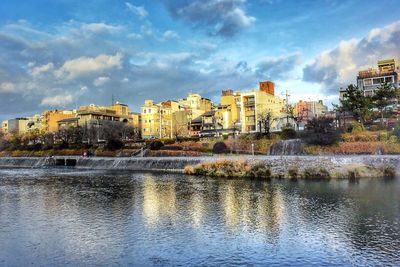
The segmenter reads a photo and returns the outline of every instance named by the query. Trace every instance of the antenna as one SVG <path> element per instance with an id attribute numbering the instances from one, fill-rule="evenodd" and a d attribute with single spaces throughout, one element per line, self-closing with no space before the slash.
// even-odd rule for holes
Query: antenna
<path id="1" fill-rule="evenodd" d="M 114 104 L 114 95 L 112 93 L 112 105 L 111 106 L 115 105 Z"/>

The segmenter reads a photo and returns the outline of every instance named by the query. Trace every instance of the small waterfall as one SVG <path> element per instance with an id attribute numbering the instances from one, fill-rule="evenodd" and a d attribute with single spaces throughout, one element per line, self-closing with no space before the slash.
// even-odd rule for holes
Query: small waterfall
<path id="1" fill-rule="evenodd" d="M 298 139 L 292 139 L 290 140 L 282 140 L 270 146 L 268 153 L 268 155 L 301 155 L 302 151 L 301 147 L 303 143 L 302 140 Z"/>

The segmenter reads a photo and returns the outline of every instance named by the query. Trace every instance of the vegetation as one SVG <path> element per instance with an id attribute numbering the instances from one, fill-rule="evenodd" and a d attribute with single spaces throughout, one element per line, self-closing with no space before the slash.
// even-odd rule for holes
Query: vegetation
<path id="1" fill-rule="evenodd" d="M 216 154 L 220 154 L 229 153 L 229 150 L 227 145 L 223 142 L 218 142 L 214 144 L 213 149 L 213 153 Z"/>
<path id="2" fill-rule="evenodd" d="M 279 170 L 272 171 L 274 170 L 266 162 L 260 161 L 236 160 L 232 160 L 220 159 L 220 160 L 207 162 L 203 162 L 194 166 L 189 165 L 184 168 L 184 174 L 197 175 L 231 178 L 253 178 L 264 179 L 277 178 L 300 179 L 319 179 L 328 180 L 333 178 L 340 179 L 351 179 L 367 177 L 394 177 L 396 174 L 395 169 L 392 165 L 387 165 L 374 167 L 361 164 L 355 164 L 342 166 L 338 168 L 332 168 L 328 170 L 324 167 L 308 167 L 301 169 L 295 168 L 291 168 L 285 173 Z"/>

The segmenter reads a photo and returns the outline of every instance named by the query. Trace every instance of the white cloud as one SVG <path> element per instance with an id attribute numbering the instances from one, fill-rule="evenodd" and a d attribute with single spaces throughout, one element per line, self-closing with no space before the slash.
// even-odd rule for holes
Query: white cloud
<path id="1" fill-rule="evenodd" d="M 174 39 L 179 38 L 179 36 L 175 31 L 167 30 L 169 31 L 165 31 L 163 35 L 164 39 L 170 40 L 168 39 Z"/>
<path id="2" fill-rule="evenodd" d="M 72 103 L 74 100 L 74 98 L 72 94 L 66 93 L 67 94 L 63 94 L 47 97 L 43 98 L 41 102 L 41 105 L 44 106 L 65 106 Z"/>
<path id="3" fill-rule="evenodd" d="M 106 83 L 110 80 L 110 78 L 105 76 L 101 76 L 101 77 L 96 78 L 93 83 L 93 85 L 98 86 L 96 87 L 104 85 Z"/>
<path id="4" fill-rule="evenodd" d="M 122 27 L 120 26 L 116 26 L 110 25 L 103 23 L 91 23 L 87 24 L 83 24 L 81 28 L 85 31 L 86 31 L 94 33 L 106 33 L 104 32 L 112 33 L 116 32 L 122 29 Z"/>
<path id="5" fill-rule="evenodd" d="M 208 32 L 213 35 L 218 35 L 226 37 L 233 36 L 243 29 L 252 25 L 256 20 L 255 18 L 245 13 L 245 6 L 246 0 L 199 0 L 185 1 L 163 0 L 174 17 L 182 19 L 194 25 L 195 27 L 200 26 L 207 28 Z"/>
<path id="6" fill-rule="evenodd" d="M 329 94 L 337 94 L 338 89 L 351 83 L 355 83 L 358 70 L 368 67 L 376 67 L 377 61 L 381 59 L 389 58 L 400 59 L 400 20 L 382 28 L 372 29 L 364 38 L 341 41 L 336 47 L 331 50 L 325 51 L 318 55 L 312 63 L 307 65 L 303 70 L 303 81 L 319 83 L 323 86 L 323 92 Z"/>
<path id="7" fill-rule="evenodd" d="M 53 63 L 50 63 L 32 68 L 31 73 L 30 71 L 31 76 L 36 77 L 40 76 L 42 74 L 53 70 L 54 69 L 54 65 Z"/>
<path id="8" fill-rule="evenodd" d="M 0 84 L 0 92 L 5 93 L 11 93 L 15 91 L 16 89 L 16 85 L 14 83 L 8 82 L 4 82 Z"/>
<path id="9" fill-rule="evenodd" d="M 125 3 L 125 4 L 128 9 L 133 13 L 141 18 L 144 18 L 148 16 L 148 13 L 146 9 L 142 6 L 136 6 L 128 2 Z"/>
<path id="10" fill-rule="evenodd" d="M 73 79 L 77 77 L 91 73 L 99 72 L 117 67 L 117 68 L 121 67 L 122 61 L 122 54 L 118 53 L 114 55 L 110 55 L 102 54 L 94 58 L 82 57 L 70 60 L 65 62 L 62 67 L 55 71 L 54 74 L 57 78 Z"/>

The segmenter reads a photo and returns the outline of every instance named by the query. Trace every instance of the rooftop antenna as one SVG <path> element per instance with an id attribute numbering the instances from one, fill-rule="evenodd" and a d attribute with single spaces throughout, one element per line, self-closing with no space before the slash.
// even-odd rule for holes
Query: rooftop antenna
<path id="1" fill-rule="evenodd" d="M 114 95 L 112 93 L 112 105 L 111 106 L 115 105 L 114 104 Z"/>

